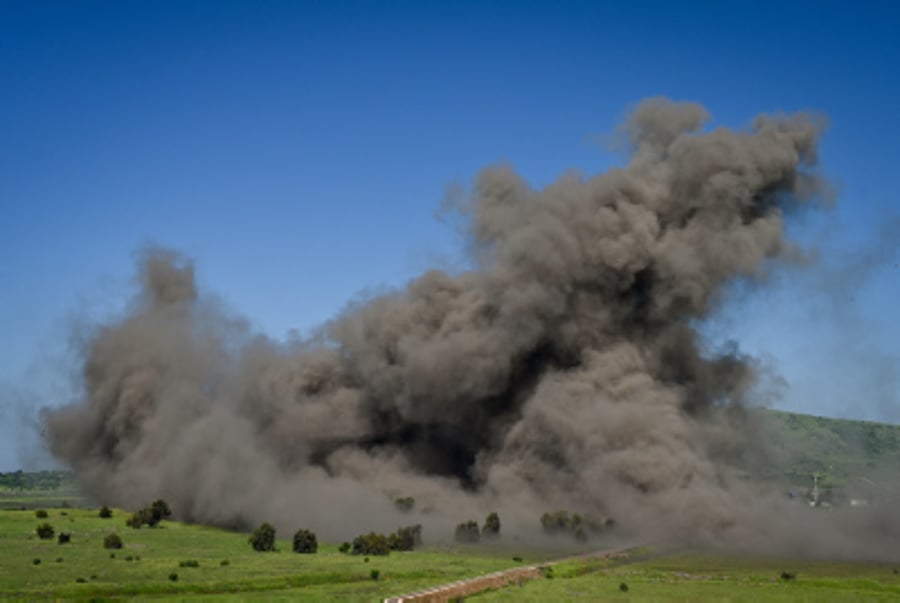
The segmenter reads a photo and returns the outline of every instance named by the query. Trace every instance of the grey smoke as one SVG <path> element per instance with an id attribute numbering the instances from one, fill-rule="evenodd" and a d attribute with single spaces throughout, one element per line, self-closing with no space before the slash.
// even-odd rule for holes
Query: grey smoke
<path id="1" fill-rule="evenodd" d="M 823 184 L 815 169 L 821 121 L 802 114 L 758 117 L 747 130 L 701 130 L 710 116 L 702 106 L 656 98 L 640 103 L 623 126 L 632 151 L 627 166 L 587 178 L 569 174 L 543 189 L 533 189 L 509 167 L 488 168 L 478 175 L 465 208 L 474 269 L 460 274 L 430 271 L 405 288 L 352 306 L 309 339 L 281 343 L 254 333 L 195 287 L 192 262 L 169 250 L 148 249 L 139 265 L 141 288 L 123 320 L 98 328 L 85 353 L 82 398 L 44 415 L 52 453 L 73 467 L 89 492 L 106 502 L 133 507 L 162 496 L 184 517 L 225 524 L 271 521 L 317 529 L 328 538 L 346 538 L 360 529 L 395 528 L 398 520 L 385 493 L 414 496 L 440 526 L 501 508 L 506 525 L 533 523 L 543 509 L 567 507 L 615 517 L 638 538 L 667 533 L 726 539 L 758 537 L 759 503 L 749 504 L 741 487 L 729 476 L 728 463 L 747 454 L 755 439 L 745 397 L 754 383 L 754 365 L 736 352 L 705 354 L 696 328 L 715 308 L 726 285 L 736 279 L 763 281 L 770 265 L 793 254 L 784 236 L 785 214 L 814 204 Z"/>

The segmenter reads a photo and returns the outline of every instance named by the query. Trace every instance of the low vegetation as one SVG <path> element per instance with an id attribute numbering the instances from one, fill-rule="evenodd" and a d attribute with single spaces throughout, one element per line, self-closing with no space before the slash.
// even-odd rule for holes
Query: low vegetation
<path id="1" fill-rule="evenodd" d="M 145 525 L 149 527 L 156 527 L 162 520 L 171 516 L 171 511 L 168 504 L 162 499 L 155 501 L 150 505 L 135 512 L 125 523 L 134 529 L 138 529 Z"/>
<path id="2" fill-rule="evenodd" d="M 462 543 L 476 543 L 480 541 L 480 531 L 477 521 L 472 520 L 471 520 L 458 524 L 455 531 L 455 541 Z"/>
<path id="3" fill-rule="evenodd" d="M 316 555 L 299 555 L 292 553 L 293 535 L 275 541 L 273 551 L 260 555 L 247 543 L 248 534 L 166 520 L 164 529 L 141 529 L 122 534 L 122 549 L 103 549 L 104 538 L 114 530 L 109 520 L 99 518 L 96 507 L 84 509 L 48 508 L 49 522 L 73 535 L 71 542 L 60 548 L 54 540 L 39 540 L 35 534 L 34 511 L 0 510 L 0 600 L 43 600 L 49 598 L 77 600 L 120 598 L 159 598 L 181 600 L 192 595 L 205 593 L 234 596 L 242 600 L 286 599 L 312 601 L 350 600 L 369 601 L 516 566 L 511 552 L 474 549 L 461 552 L 441 546 L 388 555 L 354 555 L 339 553 L 339 546 L 318 541 Z M 525 563 L 538 561 L 543 558 L 525 554 Z M 125 512 L 113 508 L 114 517 L 127 517 Z M 377 580 L 371 577 L 372 568 L 379 572 Z M 40 565 L 33 565 L 33 559 L 41 559 Z M 353 545 L 347 542 L 348 554 Z"/>
<path id="4" fill-rule="evenodd" d="M 315 554 L 318 549 L 318 544 L 316 535 L 311 531 L 304 529 L 300 529 L 294 534 L 293 541 L 293 550 L 295 553 L 306 554 Z"/>
<path id="5" fill-rule="evenodd" d="M 252 533 L 248 540 L 254 550 L 260 552 L 275 551 L 275 540 L 276 530 L 270 523 L 263 523 Z"/>

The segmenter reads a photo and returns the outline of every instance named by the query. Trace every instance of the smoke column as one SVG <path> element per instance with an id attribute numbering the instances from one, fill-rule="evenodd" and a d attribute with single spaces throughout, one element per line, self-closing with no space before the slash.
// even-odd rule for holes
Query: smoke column
<path id="1" fill-rule="evenodd" d="M 744 400 L 754 381 L 754 365 L 738 354 L 705 352 L 695 327 L 714 310 L 727 284 L 737 279 L 762 280 L 770 264 L 795 254 L 784 236 L 785 214 L 814 204 L 822 187 L 814 168 L 821 123 L 803 114 L 758 117 L 746 131 L 702 129 L 709 116 L 701 105 L 656 98 L 639 103 L 622 127 L 631 151 L 626 167 L 587 178 L 570 174 L 537 191 L 508 167 L 488 168 L 477 176 L 465 211 L 474 268 L 457 276 L 433 270 L 410 282 L 406 288 L 351 307 L 306 341 L 277 342 L 252 332 L 196 289 L 192 263 L 171 250 L 148 249 L 138 266 L 142 285 L 123 320 L 98 328 L 85 353 L 82 397 L 44 415 L 51 452 L 75 469 L 88 492 L 108 503 L 134 507 L 163 496 L 182 517 L 228 525 L 275 521 L 287 527 L 311 526 L 332 539 L 398 523 L 387 494 L 415 496 L 420 507 L 451 523 L 501 508 L 506 522 L 535 523 L 540 511 L 564 506 L 614 518 L 640 536 L 669 532 L 710 536 L 752 533 L 754 512 L 728 474 L 728 462 L 745 454 L 753 442 Z"/>

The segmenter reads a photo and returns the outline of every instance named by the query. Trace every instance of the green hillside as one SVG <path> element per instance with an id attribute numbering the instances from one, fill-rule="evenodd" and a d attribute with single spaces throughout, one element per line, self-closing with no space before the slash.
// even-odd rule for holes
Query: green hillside
<path id="1" fill-rule="evenodd" d="M 837 502 L 845 502 L 851 498 L 897 497 L 900 493 L 900 426 L 863 421 L 835 419 L 771 410 L 765 410 L 763 416 L 766 461 L 766 477 L 799 488 L 812 487 L 814 474 L 818 476 L 820 490 L 833 492 Z"/>

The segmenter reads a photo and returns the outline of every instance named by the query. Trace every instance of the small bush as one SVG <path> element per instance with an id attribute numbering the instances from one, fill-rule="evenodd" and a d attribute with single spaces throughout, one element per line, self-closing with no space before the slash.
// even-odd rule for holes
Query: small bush
<path id="1" fill-rule="evenodd" d="M 52 539 L 55 533 L 54 529 L 49 523 L 44 523 L 37 526 L 36 531 L 40 539 L 47 540 Z"/>
<path id="2" fill-rule="evenodd" d="M 546 566 L 542 568 L 541 567 L 543 575 L 547 579 L 552 579 L 555 577 L 554 574 L 554 570 L 552 566 Z"/>
<path id="3" fill-rule="evenodd" d="M 372 532 L 365 535 L 361 535 L 354 539 L 352 546 L 352 552 L 357 555 L 361 554 L 366 555 L 388 555 L 390 550 L 388 538 L 382 534 Z"/>
<path id="4" fill-rule="evenodd" d="M 223 567 L 227 566 L 230 564 L 229 560 L 225 559 L 220 561 L 220 566 Z"/>
<path id="5" fill-rule="evenodd" d="M 33 564 L 35 565 L 39 565 L 41 563 L 41 559 L 39 558 L 34 558 L 33 560 Z"/>
<path id="6" fill-rule="evenodd" d="M 69 543 L 71 540 L 71 534 L 67 533 L 60 532 L 58 535 L 58 544 L 62 544 Z"/>
<path id="7" fill-rule="evenodd" d="M 186 560 L 179 563 L 179 567 L 186 567 L 195 568 L 199 567 L 199 562 L 196 560 Z"/>
<path id="8" fill-rule="evenodd" d="M 577 513 L 570 514 L 563 509 L 552 513 L 546 512 L 540 517 L 540 522 L 544 532 L 549 535 L 568 534 L 572 535 L 577 542 L 582 543 L 587 542 L 590 534 L 599 534 L 614 527 L 615 523 L 611 518 L 599 520 L 588 517 L 583 517 Z"/>
<path id="9" fill-rule="evenodd" d="M 295 534 L 293 538 L 293 550 L 295 553 L 306 554 L 315 554 L 317 551 L 317 537 L 313 532 L 303 529 L 299 529 Z"/>
<path id="10" fill-rule="evenodd" d="M 500 533 L 501 524 L 500 522 L 499 515 L 495 512 L 491 512 L 487 517 L 481 531 L 481 535 L 487 539 L 499 538 Z"/>
<path id="11" fill-rule="evenodd" d="M 163 519 L 171 516 L 171 510 L 167 503 L 160 499 L 155 501 L 149 506 L 138 510 L 126 521 L 126 525 L 135 529 L 139 529 L 144 525 L 151 527 L 155 527 Z"/>
<path id="12" fill-rule="evenodd" d="M 133 557 L 131 556 L 126 556 L 125 559 L 126 562 L 131 562 L 133 559 Z"/>
<path id="13" fill-rule="evenodd" d="M 103 543 L 104 548 L 109 549 L 121 549 L 123 545 L 122 539 L 115 533 L 110 533 L 105 536 Z M 114 558 L 114 554 L 111 554 L 111 558 Z"/>
<path id="14" fill-rule="evenodd" d="M 471 520 L 457 525 L 455 533 L 455 538 L 457 542 L 466 543 L 477 543 L 480 539 L 480 532 L 477 522 Z"/>
<path id="15" fill-rule="evenodd" d="M 163 519 L 171 516 L 172 512 L 168 504 L 163 499 L 158 499 L 152 503 L 150 507 L 151 515 L 154 520 L 154 525 Z"/>
<path id="16" fill-rule="evenodd" d="M 86 583 L 87 581 L 83 577 L 80 577 L 76 578 L 76 583 Z"/>
<path id="17" fill-rule="evenodd" d="M 396 508 L 400 511 L 406 513 L 410 512 L 414 509 L 415 505 L 415 499 L 412 497 L 400 497 L 395 499 L 394 503 Z"/>
<path id="18" fill-rule="evenodd" d="M 61 557 L 57 557 L 55 561 L 58 563 L 62 563 L 63 562 L 63 558 Z"/>
<path id="19" fill-rule="evenodd" d="M 174 582 L 178 580 L 178 574 L 174 572 L 173 572 L 168 575 L 169 580 Z"/>
<path id="20" fill-rule="evenodd" d="M 623 582 L 619 584 L 619 590 L 622 592 L 628 592 L 629 590 L 629 588 L 627 584 Z"/>
<path id="21" fill-rule="evenodd" d="M 371 579 L 376 581 L 379 579 L 380 575 L 380 571 L 376 569 L 371 569 L 370 574 Z"/>
<path id="22" fill-rule="evenodd" d="M 260 552 L 273 551 L 275 548 L 275 528 L 271 525 L 267 523 L 263 523 L 255 530 L 248 540 L 254 550 Z"/>
<path id="23" fill-rule="evenodd" d="M 421 546 L 421 537 L 422 527 L 419 523 L 415 525 L 398 528 L 398 530 L 388 536 L 388 545 L 391 550 L 402 551 L 411 551 L 417 546 Z"/>
<path id="24" fill-rule="evenodd" d="M 47 510 L 39 509 L 35 511 L 35 517 L 39 519 L 46 519 L 48 516 Z"/>
<path id="25" fill-rule="evenodd" d="M 107 506 L 105 505 L 101 507 L 97 515 L 101 518 L 107 519 L 112 517 L 112 510 Z"/>
<path id="26" fill-rule="evenodd" d="M 797 574 L 784 571 L 781 574 L 781 579 L 785 581 L 790 581 L 795 580 Z"/>
<path id="27" fill-rule="evenodd" d="M 110 553 L 110 559 L 115 559 L 116 557 L 115 553 Z"/>
<path id="28" fill-rule="evenodd" d="M 339 547 L 339 552 L 345 554 L 350 552 L 351 548 L 351 544 L 348 542 L 343 542 Z"/>
<path id="29" fill-rule="evenodd" d="M 523 560 L 523 558 L 519 556 L 515 556 L 511 559 L 515 562 L 521 563 Z"/>

